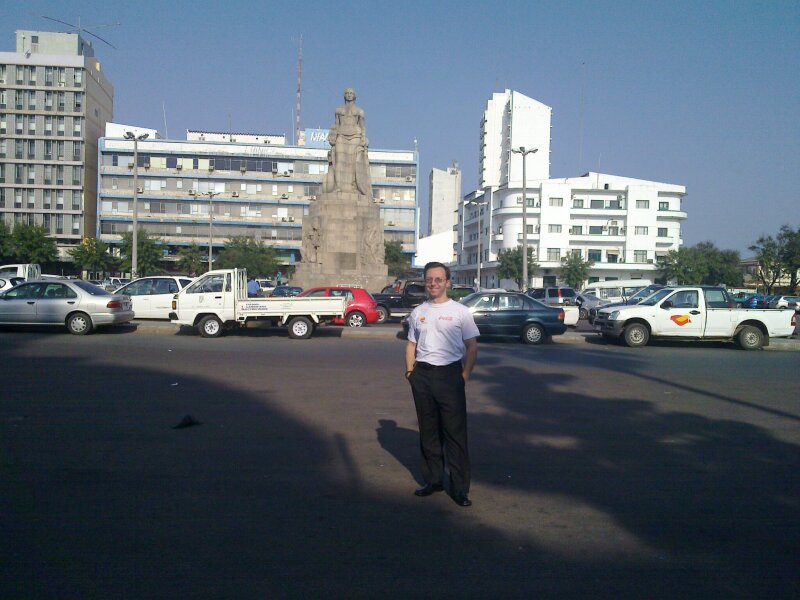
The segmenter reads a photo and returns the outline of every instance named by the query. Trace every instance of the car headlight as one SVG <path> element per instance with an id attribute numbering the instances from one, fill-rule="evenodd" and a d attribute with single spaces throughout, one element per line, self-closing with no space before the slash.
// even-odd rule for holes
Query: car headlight
<path id="1" fill-rule="evenodd" d="M 609 320 L 616 320 L 618 317 L 620 313 L 620 311 L 612 311 L 609 316 Z"/>

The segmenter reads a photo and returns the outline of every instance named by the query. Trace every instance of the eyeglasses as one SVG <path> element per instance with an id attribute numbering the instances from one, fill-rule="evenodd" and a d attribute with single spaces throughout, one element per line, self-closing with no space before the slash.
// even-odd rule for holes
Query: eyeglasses
<path id="1" fill-rule="evenodd" d="M 442 284 L 446 282 L 447 280 L 443 278 L 426 278 L 425 281 L 426 284 Z"/>

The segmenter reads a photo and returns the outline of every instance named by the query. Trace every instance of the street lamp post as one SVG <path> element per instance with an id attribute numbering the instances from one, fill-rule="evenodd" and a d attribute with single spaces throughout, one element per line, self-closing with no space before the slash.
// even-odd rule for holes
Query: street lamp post
<path id="1" fill-rule="evenodd" d="M 477 260 L 477 270 L 476 274 L 477 284 L 477 290 L 479 291 L 481 287 L 481 236 L 482 232 L 481 227 L 481 211 L 480 207 L 486 204 L 486 202 L 479 202 L 475 200 L 471 200 L 464 203 L 465 206 L 473 205 L 478 206 L 478 216 L 477 253 L 478 257 Z"/>
<path id="2" fill-rule="evenodd" d="M 124 135 L 125 138 L 133 141 L 134 148 L 133 167 L 133 224 L 132 243 L 131 266 L 131 279 L 136 279 L 138 275 L 138 142 L 148 138 L 149 134 L 145 133 L 137 136 L 131 131 L 127 131 Z"/>
<path id="3" fill-rule="evenodd" d="M 213 197 L 220 194 L 221 192 L 207 191 L 202 194 L 209 197 L 209 227 L 208 270 L 212 271 L 212 260 L 213 238 Z"/>
<path id="4" fill-rule="evenodd" d="M 520 146 L 519 149 L 512 149 L 512 153 L 517 153 L 522 155 L 523 178 L 522 193 L 522 204 L 523 226 L 522 242 L 523 288 L 523 292 L 527 290 L 529 284 L 528 273 L 527 230 L 527 219 L 526 176 L 526 158 L 528 154 L 532 154 L 537 152 L 539 148 L 527 149 L 523 146 Z"/>

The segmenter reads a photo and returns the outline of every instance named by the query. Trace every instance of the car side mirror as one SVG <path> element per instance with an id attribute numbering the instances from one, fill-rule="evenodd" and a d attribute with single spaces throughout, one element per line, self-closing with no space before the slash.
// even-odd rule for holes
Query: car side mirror
<path id="1" fill-rule="evenodd" d="M 673 307 L 673 305 L 672 301 L 668 300 L 666 300 L 661 304 L 661 308 L 667 310 Z"/>

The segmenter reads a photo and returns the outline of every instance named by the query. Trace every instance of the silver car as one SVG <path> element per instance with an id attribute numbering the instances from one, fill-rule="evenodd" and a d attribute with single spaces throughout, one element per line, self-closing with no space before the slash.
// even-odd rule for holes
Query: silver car
<path id="1" fill-rule="evenodd" d="M 131 300 L 128 296 L 115 296 L 99 287 L 81 280 L 35 280 L 22 283 L 7 291 L 0 293 L 0 325 L 53 325 L 66 326 L 69 332 L 76 335 L 88 334 L 98 326 L 124 324 L 134 319 Z"/>

